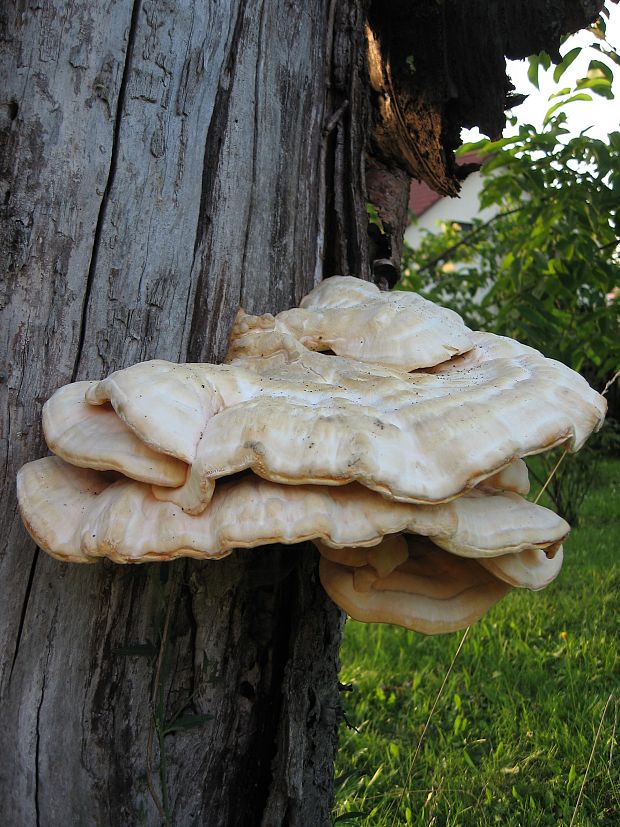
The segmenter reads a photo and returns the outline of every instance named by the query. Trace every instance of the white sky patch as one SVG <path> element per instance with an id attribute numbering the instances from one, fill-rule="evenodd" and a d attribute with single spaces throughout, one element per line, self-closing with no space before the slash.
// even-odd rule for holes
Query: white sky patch
<path id="1" fill-rule="evenodd" d="M 527 94 L 529 99 L 506 114 L 517 116 L 517 126 L 506 125 L 503 134 L 509 136 L 516 133 L 520 124 L 529 123 L 541 130 L 545 114 L 551 105 L 548 97 L 562 87 L 572 87 L 578 79 L 586 75 L 589 63 L 593 59 L 605 61 L 601 54 L 591 49 L 585 50 L 565 72 L 557 85 L 553 80 L 553 64 L 548 72 L 539 71 L 539 91 L 530 83 L 527 76 L 528 60 L 508 61 L 507 70 L 517 93 Z M 567 116 L 567 127 L 574 136 L 587 128 L 590 136 L 605 139 L 609 133 L 620 129 L 620 67 L 611 63 L 614 73 L 615 100 L 608 100 L 588 90 L 593 100 L 572 102 L 563 109 Z M 620 50 L 620 6 L 612 4 L 607 25 L 607 40 L 616 50 Z M 589 31 L 582 31 L 570 37 L 560 48 L 562 56 L 576 46 L 585 47 L 597 40 Z M 461 131 L 462 141 L 478 141 L 483 136 L 477 129 Z"/>

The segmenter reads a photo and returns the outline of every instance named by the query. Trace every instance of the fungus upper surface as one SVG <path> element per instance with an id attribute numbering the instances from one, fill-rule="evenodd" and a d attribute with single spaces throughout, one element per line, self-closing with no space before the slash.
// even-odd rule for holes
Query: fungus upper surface
<path id="1" fill-rule="evenodd" d="M 177 487 L 185 481 L 188 465 L 183 461 L 150 448 L 146 442 L 138 438 L 109 405 L 95 407 L 87 403 L 85 397 L 86 390 L 96 382 L 82 381 L 61 387 L 43 407 L 43 428 L 48 447 L 71 464 L 95 470 L 119 470 L 134 479 L 153 484 Z"/>
<path id="2" fill-rule="evenodd" d="M 525 588 L 531 590 L 539 590 L 544 588 L 557 577 L 561 569 L 563 561 L 563 550 L 561 545 L 551 551 L 543 549 L 528 549 L 521 552 L 502 555 L 495 558 L 487 558 L 479 560 L 480 565 L 499 579 L 515 587 Z"/>
<path id="3" fill-rule="evenodd" d="M 292 336 L 310 350 L 317 351 L 331 350 L 336 354 L 362 361 L 409 371 L 438 364 L 471 349 L 473 345 L 471 333 L 459 315 L 451 310 L 437 305 L 412 292 L 398 291 L 382 292 L 374 284 L 352 277 L 332 277 L 324 281 L 302 300 L 299 308 L 283 311 L 274 317 L 268 314 L 258 317 L 240 312 L 233 329 L 228 356 L 233 360 L 239 349 L 246 351 L 253 336 L 270 329 Z"/>
<path id="4" fill-rule="evenodd" d="M 154 450 L 191 464 L 185 484 L 177 488 L 155 488 L 156 495 L 174 501 L 190 513 L 200 513 L 212 496 L 215 480 L 248 468 L 263 477 L 283 483 L 341 485 L 356 481 L 389 497 L 408 502 L 440 502 L 453 498 L 510 465 L 515 459 L 562 444 L 575 451 L 604 419 L 605 402 L 577 373 L 523 345 L 491 334 L 474 334 L 476 345 L 470 352 L 431 369 L 409 373 L 309 351 L 292 337 L 269 331 L 254 337 L 249 354 L 240 355 L 230 365 L 179 365 L 155 360 L 127 368 L 88 388 L 85 398 L 95 405 L 110 402 L 134 435 Z M 55 451 L 65 457 L 61 438 L 57 438 Z"/>
<path id="5" fill-rule="evenodd" d="M 385 535 L 406 532 L 432 537 L 436 544 L 464 557 L 489 557 L 559 544 L 568 532 L 568 525 L 554 513 L 510 493 L 472 492 L 451 502 L 432 506 L 393 502 L 357 484 L 338 488 L 319 486 L 285 486 L 252 476 L 220 483 L 209 506 L 200 515 L 188 515 L 172 503 L 155 499 L 149 485 L 125 479 L 112 480 L 102 473 L 69 465 L 57 457 L 47 457 L 24 466 L 18 474 L 18 497 L 23 521 L 38 544 L 55 557 L 84 562 L 104 556 L 121 563 L 172 559 L 179 556 L 222 557 L 235 547 L 252 547 L 275 542 L 294 543 L 316 538 L 333 547 L 370 546 L 380 543 Z"/>

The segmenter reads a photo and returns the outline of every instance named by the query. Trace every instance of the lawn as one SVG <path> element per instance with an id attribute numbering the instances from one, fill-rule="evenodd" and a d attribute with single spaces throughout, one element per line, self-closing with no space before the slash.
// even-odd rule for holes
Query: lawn
<path id="1" fill-rule="evenodd" d="M 620 704 L 620 564 L 618 519 L 620 515 L 620 459 L 601 459 L 594 484 L 583 504 L 580 524 L 566 542 L 564 567 L 558 579 L 541 593 L 514 590 L 470 630 L 444 687 L 418 750 L 418 743 L 463 634 L 427 637 L 393 626 L 347 622 L 342 657 L 341 681 L 353 688 L 341 694 L 347 721 L 341 726 L 335 823 L 377 827 L 401 825 L 432 827 L 499 825 L 506 827 L 620 825 L 620 746 L 617 739 Z"/>

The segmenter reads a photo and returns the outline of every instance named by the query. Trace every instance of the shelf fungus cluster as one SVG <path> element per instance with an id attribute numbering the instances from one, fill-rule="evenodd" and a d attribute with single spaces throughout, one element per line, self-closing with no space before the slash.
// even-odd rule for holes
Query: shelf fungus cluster
<path id="1" fill-rule="evenodd" d="M 79 382 L 63 387 L 44 405 L 44 436 L 55 455 L 25 465 L 18 475 L 18 495 L 23 522 L 37 543 L 52 556 L 68 562 L 92 562 L 104 556 L 118 563 L 170 560 L 182 555 L 215 560 L 237 548 L 312 540 L 321 553 L 320 577 L 329 596 L 356 619 L 394 623 L 427 633 L 450 631 L 469 625 L 513 587 L 543 589 L 559 572 L 568 524 L 552 512 L 525 499 L 529 486 L 524 457 L 561 445 L 574 452 L 602 422 L 606 403 L 578 374 L 518 342 L 468 329 L 458 315 L 409 292 L 383 293 L 370 284 L 347 276 L 325 280 L 294 309 L 274 315 L 251 316 L 239 310 L 225 364 L 176 364 L 153 360 L 116 372 L 104 380 Z"/>

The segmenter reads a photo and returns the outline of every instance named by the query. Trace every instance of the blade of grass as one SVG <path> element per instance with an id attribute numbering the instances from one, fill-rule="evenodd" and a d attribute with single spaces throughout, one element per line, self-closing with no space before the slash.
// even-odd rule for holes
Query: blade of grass
<path id="1" fill-rule="evenodd" d="M 551 471 L 548 477 L 540 491 L 536 497 L 534 501 L 535 504 L 539 502 L 539 501 L 565 457 L 567 453 L 567 449 L 564 450 L 559 459 L 554 467 Z"/>
<path id="2" fill-rule="evenodd" d="M 616 735 L 618 716 L 618 703 L 617 699 L 614 703 L 614 722 L 612 731 L 612 735 L 610 741 L 610 747 L 608 765 L 608 769 L 610 770 L 612 766 L 613 760 L 613 755 L 614 747 L 616 740 Z"/>
<path id="3" fill-rule="evenodd" d="M 582 783 L 570 823 L 568 827 L 573 827 L 581 801 L 583 793 L 587 780 L 597 744 L 601 733 L 602 727 L 607 710 L 613 698 L 613 692 L 608 698 L 602 713 L 599 723 L 586 769 Z"/>
<path id="4" fill-rule="evenodd" d="M 462 649 L 471 627 L 469 625 L 465 630 L 458 647 L 446 672 L 419 739 L 409 767 L 405 783 L 397 804 L 398 809 L 401 806 L 412 776 L 414 766 L 423 741 L 441 696 L 458 657 Z"/>

